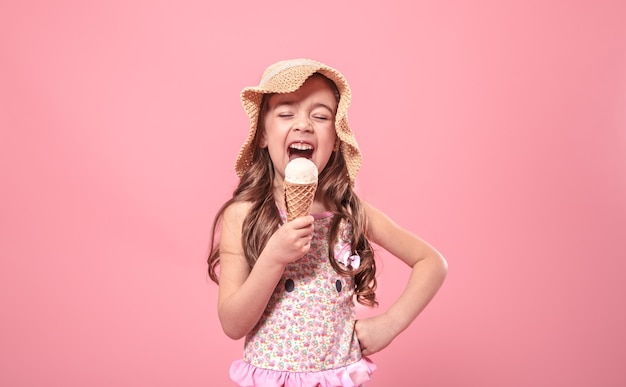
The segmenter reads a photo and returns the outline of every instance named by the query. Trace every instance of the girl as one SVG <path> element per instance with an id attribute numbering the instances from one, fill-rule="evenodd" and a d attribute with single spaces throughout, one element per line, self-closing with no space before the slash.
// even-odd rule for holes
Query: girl
<path id="1" fill-rule="evenodd" d="M 209 277 L 219 285 L 218 313 L 224 332 L 233 339 L 245 338 L 244 357 L 231 365 L 230 377 L 241 386 L 358 386 L 368 380 L 376 367 L 366 356 L 382 350 L 412 322 L 438 291 L 447 273 L 447 262 L 431 245 L 396 224 L 383 213 L 358 197 L 354 190 L 355 179 L 361 163 L 361 154 L 347 120 L 347 109 L 351 100 L 350 87 L 340 71 L 306 58 L 277 62 L 266 69 L 258 87 L 245 88 L 241 95 L 244 108 L 250 119 L 250 130 L 236 160 L 235 169 L 240 180 L 232 198 L 221 207 L 214 221 L 208 263 Z M 413 269 L 404 292 L 387 311 L 377 316 L 356 321 L 354 299 L 367 306 L 376 306 L 376 266 L 370 241 L 385 249 Z M 286 222 L 283 186 L 285 167 L 295 157 L 306 157 L 313 161 L 320 172 L 318 186 L 310 215 Z"/>

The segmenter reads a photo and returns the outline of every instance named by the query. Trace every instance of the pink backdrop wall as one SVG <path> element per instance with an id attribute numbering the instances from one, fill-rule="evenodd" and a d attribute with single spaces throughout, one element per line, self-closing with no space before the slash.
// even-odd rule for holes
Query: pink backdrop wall
<path id="1" fill-rule="evenodd" d="M 245 135 L 247 120 L 238 100 L 241 88 L 256 83 L 265 65 L 289 57 L 312 57 L 343 70 L 355 93 L 350 118 L 365 156 L 357 187 L 365 198 L 438 247 L 450 262 L 450 274 L 438 297 L 401 338 L 373 358 L 380 366 L 370 386 L 623 386 L 626 382 L 626 314 L 624 300 L 626 263 L 626 7 L 622 1 L 436 1 L 365 3 L 353 1 L 321 1 L 317 6 L 295 2 L 226 2 L 217 7 L 201 1 L 101 1 L 3 1 L 0 7 L 0 386 L 228 386 L 228 364 L 240 355 L 242 345 L 223 336 L 216 315 L 216 288 L 204 274 L 211 217 L 234 188 L 233 160 Z M 380 307 L 386 308 L 400 291 L 409 271 L 381 252 Z"/>

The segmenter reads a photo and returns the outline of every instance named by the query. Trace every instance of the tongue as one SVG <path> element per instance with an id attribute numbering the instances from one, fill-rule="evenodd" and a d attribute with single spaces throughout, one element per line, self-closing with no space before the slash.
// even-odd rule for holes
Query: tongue
<path id="1" fill-rule="evenodd" d="M 290 160 L 295 159 L 293 158 L 303 157 L 309 159 L 312 157 L 312 150 L 304 150 L 290 149 L 289 156 Z"/>

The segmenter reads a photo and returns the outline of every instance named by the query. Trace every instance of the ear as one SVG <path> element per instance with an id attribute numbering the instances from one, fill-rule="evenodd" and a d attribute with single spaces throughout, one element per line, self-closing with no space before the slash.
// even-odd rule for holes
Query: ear
<path id="1" fill-rule="evenodd" d="M 260 130 L 262 131 L 258 132 L 259 137 L 258 141 L 259 147 L 263 149 L 268 147 L 268 142 L 266 138 L 265 132 L 264 130 Z"/>

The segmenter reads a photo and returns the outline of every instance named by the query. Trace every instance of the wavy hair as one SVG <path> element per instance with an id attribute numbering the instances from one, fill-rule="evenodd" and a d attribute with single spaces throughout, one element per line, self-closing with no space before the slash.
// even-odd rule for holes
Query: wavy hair
<path id="1" fill-rule="evenodd" d="M 219 284 L 218 268 L 220 260 L 219 238 L 218 234 L 224 212 L 229 205 L 238 202 L 247 202 L 252 205 L 242 225 L 242 244 L 246 260 L 252 268 L 269 239 L 281 223 L 280 213 L 275 203 L 273 184 L 275 176 L 268 150 L 259 146 L 260 133 L 264 132 L 263 119 L 267 109 L 267 100 L 271 94 L 265 94 L 263 99 L 258 120 L 258 129 L 253 144 L 253 154 L 251 166 L 241 177 L 232 197 L 218 210 L 212 225 L 209 254 L 207 260 L 209 278 Z M 343 155 L 340 149 L 332 153 L 325 168 L 320 172 L 316 197 L 333 213 L 328 242 L 331 247 L 336 243 L 342 219 L 352 225 L 352 236 L 351 247 L 361 258 L 361 265 L 355 270 L 344 269 L 338 264 L 334 256 L 333 247 L 329 248 L 329 263 L 342 276 L 354 276 L 357 302 L 367 306 L 377 306 L 375 291 L 377 286 L 376 276 L 376 264 L 372 247 L 364 234 L 367 227 L 367 218 L 362 203 L 352 187 Z M 319 74 L 326 79 L 339 96 L 336 86 L 329 78 Z"/>

